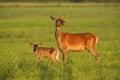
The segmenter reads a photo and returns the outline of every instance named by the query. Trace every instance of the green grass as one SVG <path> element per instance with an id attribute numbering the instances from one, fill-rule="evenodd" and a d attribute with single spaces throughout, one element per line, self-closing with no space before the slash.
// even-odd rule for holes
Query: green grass
<path id="1" fill-rule="evenodd" d="M 81 6 L 77 7 L 0 7 L 0 80 L 120 80 L 120 64 L 120 33 L 119 35 L 120 27 L 120 7 L 118 6 Z M 98 43 L 95 48 L 98 53 L 99 53 L 100 57 L 100 58 L 97 64 L 94 58 L 89 52 L 85 50 L 80 52 L 72 52 L 68 51 L 68 58 L 67 63 L 63 64 L 64 63 L 53 63 L 51 59 L 44 59 L 40 62 L 38 62 L 38 60 L 34 54 L 33 55 L 33 50 L 31 46 L 30 47 L 29 42 L 37 43 L 41 43 L 44 45 L 42 46 L 51 47 L 57 47 L 57 46 L 54 35 L 55 31 L 55 25 L 52 21 L 49 16 L 54 16 L 59 18 L 61 15 L 65 15 L 65 19 L 66 23 L 61 29 L 62 31 L 73 32 L 91 32 L 95 34 L 100 38 Z M 62 61 L 62 54 L 60 51 L 60 57 Z"/>

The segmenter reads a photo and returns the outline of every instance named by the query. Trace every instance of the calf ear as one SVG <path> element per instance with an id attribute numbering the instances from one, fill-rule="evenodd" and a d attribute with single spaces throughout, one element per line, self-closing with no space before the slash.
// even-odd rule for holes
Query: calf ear
<path id="1" fill-rule="evenodd" d="M 49 17 L 54 21 L 56 21 L 56 18 L 51 16 Z"/>
<path id="2" fill-rule="evenodd" d="M 38 43 L 38 47 L 41 47 L 42 45 L 42 43 Z"/>
<path id="3" fill-rule="evenodd" d="M 30 45 L 33 46 L 33 44 L 34 43 L 30 42 Z"/>

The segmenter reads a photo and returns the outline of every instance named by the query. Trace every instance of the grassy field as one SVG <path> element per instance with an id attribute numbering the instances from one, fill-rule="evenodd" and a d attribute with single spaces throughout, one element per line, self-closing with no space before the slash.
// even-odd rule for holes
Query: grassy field
<path id="1" fill-rule="evenodd" d="M 0 80 L 120 80 L 120 32 L 120 7 L 118 6 L 89 6 L 63 7 L 52 7 L 54 6 L 48 7 L 22 7 L 18 7 L 12 6 L 14 7 L 0 7 Z M 43 59 L 40 63 L 38 60 L 34 54 L 33 55 L 33 50 L 31 46 L 30 47 L 29 42 L 37 43 L 41 43 L 44 45 L 42 46 L 51 47 L 57 47 L 57 46 L 54 35 L 55 31 L 55 25 L 52 21 L 49 16 L 61 17 L 59 16 L 64 15 L 65 15 L 65 19 L 66 23 L 61 29 L 62 31 L 73 32 L 91 32 L 99 36 L 99 41 L 95 48 L 98 53 L 99 53 L 100 57 L 100 58 L 97 64 L 93 56 L 86 50 L 79 52 L 68 52 L 68 58 L 67 63 L 63 64 L 64 63 L 53 63 L 51 59 Z M 60 57 L 62 61 L 62 55 L 60 51 Z"/>

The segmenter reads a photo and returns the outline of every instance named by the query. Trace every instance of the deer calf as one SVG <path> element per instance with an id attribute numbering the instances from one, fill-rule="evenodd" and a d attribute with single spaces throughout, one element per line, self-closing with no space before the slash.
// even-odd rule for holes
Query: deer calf
<path id="1" fill-rule="evenodd" d="M 59 58 L 59 49 L 55 48 L 54 48 L 40 47 L 42 46 L 38 44 L 36 44 L 30 43 L 31 46 L 32 44 L 34 53 L 39 59 L 40 61 L 42 58 L 46 58 L 49 57 L 53 59 L 51 60 L 55 61 L 53 62 L 60 61 Z"/>

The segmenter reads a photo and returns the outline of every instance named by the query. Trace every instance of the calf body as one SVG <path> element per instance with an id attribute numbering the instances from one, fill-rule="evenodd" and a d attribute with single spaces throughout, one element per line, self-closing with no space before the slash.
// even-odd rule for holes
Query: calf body
<path id="1" fill-rule="evenodd" d="M 54 62 L 59 61 L 59 49 L 55 48 L 51 48 L 43 47 L 39 47 L 39 44 L 32 44 L 33 46 L 34 53 L 39 59 L 40 60 L 43 58 L 47 58 L 48 57 L 52 58 L 52 59 Z"/>

